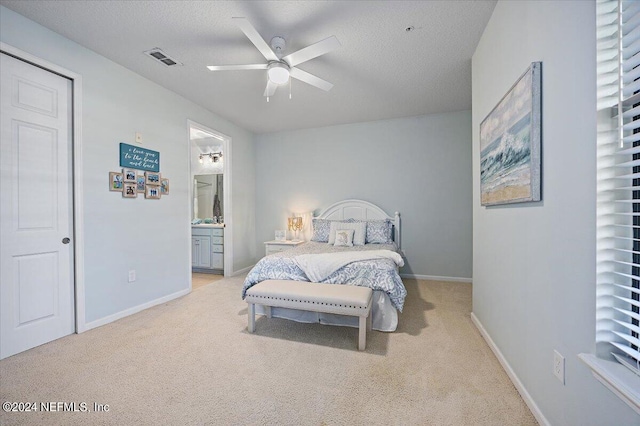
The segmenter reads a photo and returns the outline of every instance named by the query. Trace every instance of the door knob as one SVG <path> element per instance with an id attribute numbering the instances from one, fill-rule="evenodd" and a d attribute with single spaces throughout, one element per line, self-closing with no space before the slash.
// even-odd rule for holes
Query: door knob
<path id="1" fill-rule="evenodd" d="M 69 244 L 70 242 L 70 238 L 66 237 L 62 239 L 62 243 L 65 244 Z"/>

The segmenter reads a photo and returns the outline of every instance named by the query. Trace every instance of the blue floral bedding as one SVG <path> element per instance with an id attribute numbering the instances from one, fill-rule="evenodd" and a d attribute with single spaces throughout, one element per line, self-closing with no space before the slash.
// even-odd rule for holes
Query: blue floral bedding
<path id="1" fill-rule="evenodd" d="M 242 292 L 243 300 L 247 290 L 252 286 L 264 280 L 273 279 L 300 281 L 309 281 L 306 275 L 297 265 L 293 258 L 298 255 L 305 254 L 349 251 L 356 250 L 376 250 L 387 249 L 397 251 L 395 244 L 367 244 L 363 246 L 347 247 L 335 247 L 326 243 L 314 242 L 307 242 L 287 251 L 276 253 L 262 258 L 249 273 L 245 280 Z M 391 259 L 375 259 L 353 262 L 341 268 L 321 282 L 335 284 L 358 285 L 387 293 L 394 307 L 401 313 L 406 295 L 406 290 L 398 273 L 396 265 Z"/>

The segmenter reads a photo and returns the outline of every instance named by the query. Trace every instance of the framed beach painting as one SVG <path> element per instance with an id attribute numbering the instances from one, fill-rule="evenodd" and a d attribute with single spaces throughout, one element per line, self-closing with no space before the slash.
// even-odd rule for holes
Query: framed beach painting
<path id="1" fill-rule="evenodd" d="M 481 205 L 486 206 L 537 201 L 541 200 L 541 62 L 534 62 L 516 82 L 480 125 L 480 183 Z"/>

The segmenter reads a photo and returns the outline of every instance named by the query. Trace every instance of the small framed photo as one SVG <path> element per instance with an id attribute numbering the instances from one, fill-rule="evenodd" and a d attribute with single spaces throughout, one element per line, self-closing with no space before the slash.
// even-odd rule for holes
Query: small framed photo
<path id="1" fill-rule="evenodd" d="M 278 241 L 285 241 L 286 239 L 286 230 L 276 230 L 275 233 L 275 240 Z"/>
<path id="2" fill-rule="evenodd" d="M 160 183 L 161 193 L 163 195 L 169 195 L 170 183 L 169 179 L 167 178 L 162 178 L 160 179 L 161 185 Z"/>
<path id="3" fill-rule="evenodd" d="M 136 188 L 137 192 L 140 193 L 145 193 L 145 176 L 143 175 L 137 175 Z"/>
<path id="4" fill-rule="evenodd" d="M 149 185 L 160 186 L 161 174 L 156 172 L 152 172 L 146 171 L 145 173 L 146 181 L 147 182 L 145 182 L 147 186 Z"/>
<path id="5" fill-rule="evenodd" d="M 123 174 L 119 172 L 109 172 L 109 187 L 110 191 L 116 191 L 121 192 L 123 189 Z"/>
<path id="6" fill-rule="evenodd" d="M 161 197 L 161 190 L 159 186 L 151 186 L 147 185 L 146 188 L 145 194 L 145 198 L 150 199 L 160 199 Z"/>
<path id="7" fill-rule="evenodd" d="M 124 182 L 136 182 L 136 178 L 137 174 L 136 170 L 132 169 L 128 169 L 124 168 L 122 172 L 124 178 Z"/>
<path id="8" fill-rule="evenodd" d="M 127 182 L 125 183 L 124 184 L 123 193 L 123 197 L 126 198 L 136 198 L 137 196 L 136 183 L 131 183 Z"/>

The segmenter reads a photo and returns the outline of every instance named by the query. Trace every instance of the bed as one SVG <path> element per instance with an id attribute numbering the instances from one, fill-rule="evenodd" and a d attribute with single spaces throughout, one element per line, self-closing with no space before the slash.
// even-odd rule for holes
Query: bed
<path id="1" fill-rule="evenodd" d="M 398 272 L 402 262 L 400 255 L 400 215 L 396 212 L 392 218 L 376 205 L 362 200 L 345 200 L 332 205 L 313 218 L 318 227 L 330 223 L 369 223 L 371 230 L 380 223 L 388 222 L 389 237 L 380 239 L 372 234 L 371 241 L 379 241 L 351 247 L 338 247 L 323 241 L 310 241 L 289 250 L 269 255 L 261 259 L 248 274 L 243 287 L 242 294 L 243 300 L 247 290 L 252 286 L 262 281 L 270 279 L 301 281 L 311 281 L 304 270 L 305 265 L 302 260 L 314 258 L 330 258 L 343 256 L 353 256 L 364 259 L 348 262 L 324 278 L 314 282 L 363 286 L 373 289 L 372 328 L 379 331 L 391 332 L 396 330 L 398 322 L 398 312 L 402 312 L 406 291 Z M 358 318 L 281 308 L 272 308 L 272 316 L 301 322 L 358 327 Z M 257 306 L 256 313 L 265 313 L 261 306 Z M 326 253 L 338 253 L 334 257 Z M 314 231 L 314 239 L 318 235 Z M 377 255 L 385 253 L 382 257 Z"/>

